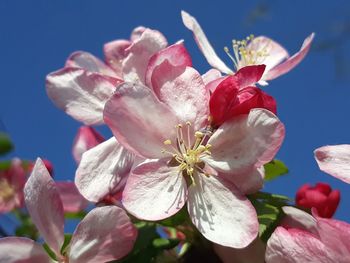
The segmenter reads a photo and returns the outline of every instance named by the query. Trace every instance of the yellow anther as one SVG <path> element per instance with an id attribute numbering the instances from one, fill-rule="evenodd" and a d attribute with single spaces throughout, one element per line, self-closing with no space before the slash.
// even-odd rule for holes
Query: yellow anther
<path id="1" fill-rule="evenodd" d="M 186 125 L 191 126 L 191 122 L 188 121 L 187 120 Z"/>
<path id="2" fill-rule="evenodd" d="M 182 128 L 182 124 L 178 124 L 175 126 L 177 129 L 181 129 Z"/>
<path id="3" fill-rule="evenodd" d="M 204 135 L 202 132 L 198 131 L 196 132 L 195 133 L 195 137 L 198 138 L 202 138 Z"/>
<path id="4" fill-rule="evenodd" d="M 207 150 L 209 150 L 213 147 L 212 146 L 211 144 L 207 144 L 206 147 Z"/>
<path id="5" fill-rule="evenodd" d="M 165 145 L 171 145 L 172 143 L 173 142 L 169 139 L 166 140 L 162 143 Z"/>

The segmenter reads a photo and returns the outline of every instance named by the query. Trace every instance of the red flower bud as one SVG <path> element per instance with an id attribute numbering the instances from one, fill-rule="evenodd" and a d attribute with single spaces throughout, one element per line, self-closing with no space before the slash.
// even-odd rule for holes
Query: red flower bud
<path id="1" fill-rule="evenodd" d="M 340 192 L 337 190 L 332 190 L 328 184 L 324 183 L 318 183 L 313 187 L 308 184 L 306 184 L 299 188 L 296 194 L 296 205 L 306 208 L 311 208 L 313 207 L 317 210 L 319 217 L 330 218 L 334 215 L 340 201 Z"/>

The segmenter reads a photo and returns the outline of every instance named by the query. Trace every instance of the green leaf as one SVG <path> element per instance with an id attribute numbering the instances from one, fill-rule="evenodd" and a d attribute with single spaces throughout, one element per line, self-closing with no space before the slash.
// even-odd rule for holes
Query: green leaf
<path id="1" fill-rule="evenodd" d="M 9 152 L 13 149 L 13 145 L 9 137 L 6 133 L 0 132 L 0 155 L 3 155 Z"/>
<path id="2" fill-rule="evenodd" d="M 179 244 L 180 241 L 177 239 L 173 239 L 159 238 L 155 238 L 152 243 L 155 248 L 160 249 L 171 249 L 175 247 Z"/>
<path id="3" fill-rule="evenodd" d="M 259 235 L 262 240 L 266 242 L 269 238 L 277 226 L 284 215 L 282 209 L 283 206 L 289 205 L 290 198 L 282 195 L 273 194 L 262 192 L 256 192 L 258 193 L 248 196 L 254 206 L 257 212 L 259 224 Z"/>
<path id="4" fill-rule="evenodd" d="M 278 160 L 272 160 L 272 161 L 264 165 L 265 171 L 265 181 L 269 181 L 274 179 L 282 175 L 284 175 L 288 173 L 289 171 L 287 167 L 282 161 Z"/>

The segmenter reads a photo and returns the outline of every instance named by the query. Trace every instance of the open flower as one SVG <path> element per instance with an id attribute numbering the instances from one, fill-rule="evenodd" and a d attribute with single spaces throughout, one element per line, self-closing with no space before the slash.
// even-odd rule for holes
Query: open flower
<path id="1" fill-rule="evenodd" d="M 326 263 L 334 262 L 341 263 L 349 262 L 350 252 L 349 246 L 350 238 L 350 225 L 346 222 L 325 218 L 321 218 L 316 215 L 312 216 L 302 211 L 292 207 L 284 207 L 283 209 L 287 216 L 289 224 L 277 227 L 268 241 L 265 258 L 267 263 L 296 263 L 303 262 Z"/>
<path id="2" fill-rule="evenodd" d="M 117 139 L 125 148 L 146 160 L 132 170 L 126 183 L 122 201 L 125 208 L 136 217 L 147 220 L 160 220 L 171 216 L 181 209 L 186 202 L 189 214 L 194 224 L 207 239 L 225 246 L 234 247 L 245 247 L 255 239 L 258 232 L 258 224 L 255 209 L 244 194 L 261 178 L 260 167 L 272 159 L 279 148 L 284 136 L 284 126 L 273 113 L 263 109 L 254 109 L 248 114 L 238 116 L 223 124 L 215 131 L 208 126 L 209 106 L 209 92 L 198 72 L 184 63 L 177 63 L 178 56 L 171 56 L 172 51 L 168 49 L 154 58 L 156 66 L 146 73 L 150 78 L 148 87 L 135 83 L 122 83 L 105 106 L 104 115 L 105 123 L 109 126 Z M 252 178 L 260 178 L 247 183 Z"/>
<path id="3" fill-rule="evenodd" d="M 30 215 L 40 234 L 46 243 L 54 253 L 58 262 L 68 262 L 72 263 L 77 262 L 104 262 L 119 259 L 126 255 L 132 248 L 137 235 L 136 230 L 125 213 L 122 209 L 114 206 L 99 207 L 94 209 L 80 222 L 75 231 L 70 242 L 65 249 L 62 250 L 64 239 L 64 225 L 63 206 L 54 182 L 50 176 L 42 161 L 38 158 L 32 173 L 24 189 L 26 205 Z M 46 253 L 42 246 L 27 238 L 19 237 L 9 237 L 0 239 L 0 262 L 53 262 Z"/>
<path id="4" fill-rule="evenodd" d="M 331 218 L 334 214 L 337 208 L 340 201 L 340 194 L 339 190 L 332 190 L 328 183 L 318 183 L 313 187 L 307 183 L 298 189 L 295 200 L 297 205 L 306 208 L 315 208 L 319 216 L 326 218 Z"/>
<path id="5" fill-rule="evenodd" d="M 133 153 L 129 151 L 117 140 L 114 137 L 106 141 L 89 150 L 82 155 L 82 159 L 76 172 L 75 181 L 78 189 L 85 198 L 92 202 L 115 203 L 124 187 L 127 178 L 132 167 L 137 165 L 143 159 L 135 157 Z M 156 53 L 150 58 L 145 75 L 145 84 L 152 88 L 152 74 L 153 70 L 158 70 L 158 66 L 163 60 L 171 61 L 172 65 L 182 66 L 183 65 L 191 65 L 191 59 L 182 42 L 179 42 Z M 215 72 L 212 75 L 210 71 L 206 76 L 207 81 L 210 81 L 217 76 Z M 132 81 L 130 83 L 136 83 Z"/>
<path id="6" fill-rule="evenodd" d="M 321 170 L 349 184 L 350 184 L 350 144 L 343 144 L 341 145 L 334 145 L 324 146 L 319 148 L 314 151 L 315 158 Z"/>
<path id="7" fill-rule="evenodd" d="M 23 188 L 25 184 L 26 180 L 26 174 L 22 166 L 22 162 L 19 158 L 14 158 L 11 162 L 10 166 L 8 169 L 0 171 L 0 213 L 6 213 L 11 211 L 16 208 L 19 208 L 23 206 Z"/>
<path id="8" fill-rule="evenodd" d="M 160 32 L 142 27 L 138 27 L 132 33 L 131 40 L 116 40 L 109 43 L 105 44 L 104 49 L 106 63 L 87 52 L 79 51 L 73 53 L 67 60 L 64 68 L 49 74 L 46 80 L 46 86 L 47 94 L 55 105 L 77 120 L 87 125 L 95 125 L 103 123 L 103 119 L 102 114 L 105 103 L 113 93 L 116 85 L 124 81 L 140 82 L 144 83 L 146 69 L 150 58 L 153 54 L 167 46 L 167 41 Z"/>
<path id="9" fill-rule="evenodd" d="M 250 36 L 241 41 L 232 40 L 233 55 L 229 50 L 226 46 L 225 50 L 233 62 L 236 71 L 246 66 L 264 64 L 266 65 L 266 69 L 259 83 L 267 85 L 266 81 L 274 79 L 288 72 L 303 60 L 309 50 L 315 33 L 313 33 L 305 39 L 301 48 L 297 53 L 290 57 L 286 50 L 276 42 L 269 38 L 264 36 L 257 36 L 259 37 Z M 184 25 L 193 32 L 197 44 L 210 65 L 222 72 L 228 74 L 233 74 L 235 70 L 232 70 L 218 57 L 199 24 L 196 19 L 183 11 L 181 12 Z"/>

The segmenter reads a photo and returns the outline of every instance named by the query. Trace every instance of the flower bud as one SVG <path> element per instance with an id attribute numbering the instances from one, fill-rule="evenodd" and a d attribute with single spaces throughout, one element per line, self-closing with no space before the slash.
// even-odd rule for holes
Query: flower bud
<path id="1" fill-rule="evenodd" d="M 317 210 L 319 217 L 330 218 L 334 215 L 340 201 L 340 192 L 337 190 L 332 190 L 328 184 L 324 183 L 318 183 L 313 187 L 308 184 L 306 184 L 299 188 L 296 194 L 296 205 L 306 208 L 314 208 Z"/>

